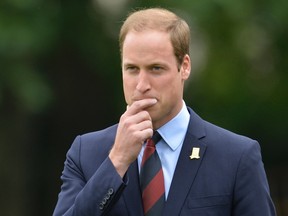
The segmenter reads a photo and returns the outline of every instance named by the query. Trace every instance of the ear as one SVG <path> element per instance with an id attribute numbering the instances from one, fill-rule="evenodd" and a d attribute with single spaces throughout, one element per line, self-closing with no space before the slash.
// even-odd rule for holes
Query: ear
<path id="1" fill-rule="evenodd" d="M 181 67 L 181 71 L 180 69 L 182 77 L 183 80 L 187 80 L 189 78 L 191 69 L 191 62 L 190 58 L 188 54 L 186 54 L 183 59 L 183 61 Z"/>

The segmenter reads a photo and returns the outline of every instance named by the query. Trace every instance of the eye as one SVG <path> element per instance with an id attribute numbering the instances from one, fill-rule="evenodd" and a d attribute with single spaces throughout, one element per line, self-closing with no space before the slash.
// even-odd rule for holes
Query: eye
<path id="1" fill-rule="evenodd" d="M 125 67 L 125 71 L 130 72 L 136 72 L 137 71 L 137 67 L 132 65 L 129 65 Z"/>
<path id="2" fill-rule="evenodd" d="M 164 69 L 163 68 L 159 66 L 154 66 L 153 65 L 152 70 L 157 71 Z"/>
<path id="3" fill-rule="evenodd" d="M 162 66 L 158 65 L 152 65 L 150 69 L 151 71 L 152 72 L 157 74 L 161 73 L 166 69 Z"/>
<path id="4" fill-rule="evenodd" d="M 134 70 L 136 68 L 132 66 L 130 66 L 125 69 L 127 70 Z"/>

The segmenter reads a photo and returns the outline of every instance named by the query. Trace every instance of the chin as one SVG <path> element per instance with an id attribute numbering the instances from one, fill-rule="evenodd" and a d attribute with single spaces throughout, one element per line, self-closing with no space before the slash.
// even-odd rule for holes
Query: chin
<path id="1" fill-rule="evenodd" d="M 157 116 L 157 110 L 150 108 L 146 110 L 146 112 L 147 110 L 153 122 L 156 118 Z"/>

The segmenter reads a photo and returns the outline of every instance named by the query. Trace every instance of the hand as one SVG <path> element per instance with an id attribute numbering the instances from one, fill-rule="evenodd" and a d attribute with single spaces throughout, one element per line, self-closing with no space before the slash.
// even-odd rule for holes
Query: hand
<path id="1" fill-rule="evenodd" d="M 130 106 L 128 106 L 126 112 L 121 116 L 118 127 L 116 135 L 115 142 L 110 152 L 109 157 L 116 169 L 120 176 L 123 177 L 131 163 L 135 161 L 141 149 L 142 145 L 148 138 L 152 137 L 153 133 L 152 119 L 149 114 L 145 109 L 157 103 L 156 99 L 149 98 L 136 101 Z"/>

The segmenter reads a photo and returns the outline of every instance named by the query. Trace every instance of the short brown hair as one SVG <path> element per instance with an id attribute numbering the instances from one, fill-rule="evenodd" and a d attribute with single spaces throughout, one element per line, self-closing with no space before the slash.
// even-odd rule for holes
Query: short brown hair
<path id="1" fill-rule="evenodd" d="M 148 9 L 143 9 L 135 11 L 129 14 L 127 18 L 123 24 L 120 31 L 119 37 L 120 53 L 122 58 L 122 50 L 124 41 L 129 31 L 133 30 L 139 32 L 149 29 L 162 31 L 170 33 L 170 37 L 175 56 L 179 65 L 181 65 L 184 57 L 187 53 L 189 56 L 190 30 L 188 24 L 182 19 L 172 12 L 168 10 L 161 8 L 150 8 Z"/>

